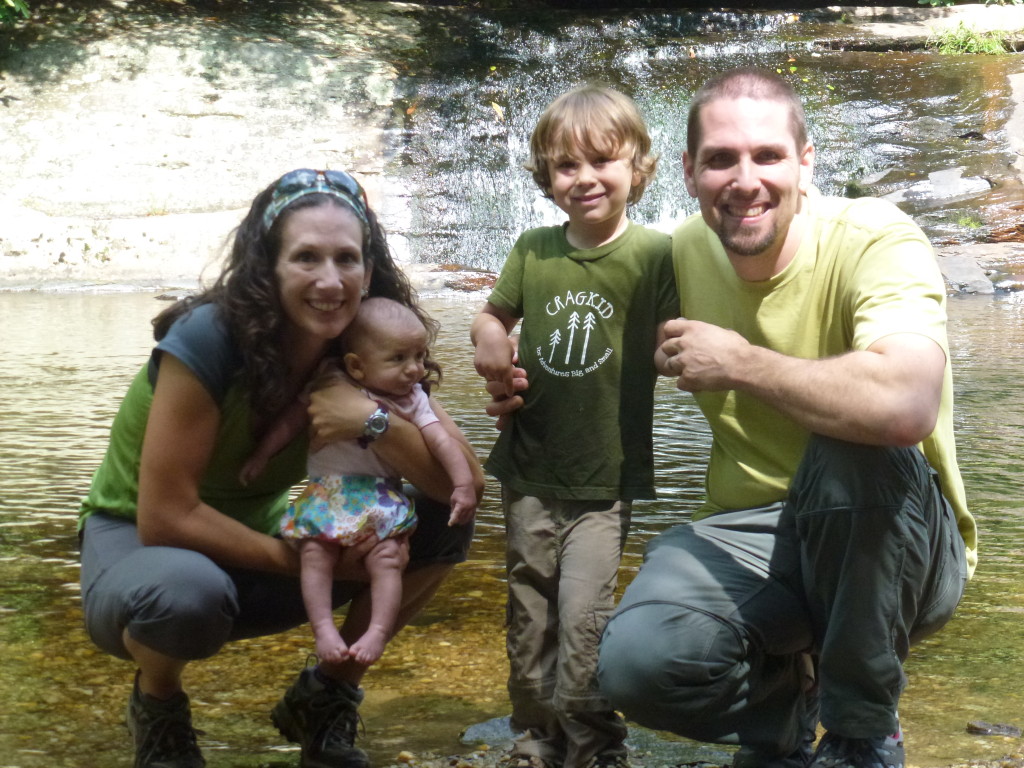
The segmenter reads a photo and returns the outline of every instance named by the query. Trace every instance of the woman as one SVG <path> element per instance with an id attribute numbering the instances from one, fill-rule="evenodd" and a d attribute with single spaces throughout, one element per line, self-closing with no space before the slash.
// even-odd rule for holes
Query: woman
<path id="1" fill-rule="evenodd" d="M 300 170 L 286 174 L 257 196 L 235 235 L 229 263 L 214 285 L 196 298 L 176 304 L 154 320 L 157 348 L 131 385 L 113 425 L 109 447 L 81 509 L 83 602 L 87 629 L 99 648 L 138 665 L 127 718 L 136 749 L 135 768 L 198 768 L 205 764 L 192 728 L 189 701 L 181 686 L 186 663 L 215 655 L 227 641 L 283 631 L 306 621 L 299 587 L 297 551 L 275 536 L 290 488 L 304 477 L 308 440 L 300 435 L 274 457 L 260 477 L 244 486 L 238 480 L 239 470 L 276 414 L 297 396 L 338 335 L 349 325 L 365 295 L 390 297 L 418 311 L 408 282 L 394 264 L 379 225 L 356 181 L 345 172 Z M 271 714 L 282 735 L 302 745 L 302 766 L 365 767 L 368 758 L 353 744 L 364 668 L 352 659 L 304 669 Z M 452 489 L 414 426 L 394 416 L 382 425 L 377 405 L 349 385 L 341 384 L 315 394 L 310 411 L 315 443 L 364 437 L 375 451 L 432 499 L 447 500 Z M 419 527 L 395 555 L 407 562 L 398 628 L 425 605 L 453 565 L 465 559 L 472 527 L 448 528 L 446 508 L 421 502 Z M 366 574 L 359 564 L 376 539 L 348 549 L 335 570 L 334 604 L 345 604 L 365 587 Z M 461 434 L 436 402 L 435 409 L 454 436 Z M 483 478 L 473 457 L 479 491 Z"/>

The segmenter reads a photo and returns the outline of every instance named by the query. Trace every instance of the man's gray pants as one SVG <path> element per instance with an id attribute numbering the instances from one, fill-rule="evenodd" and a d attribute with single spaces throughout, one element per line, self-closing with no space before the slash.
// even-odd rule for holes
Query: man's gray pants
<path id="1" fill-rule="evenodd" d="M 601 689 L 614 706 L 637 723 L 703 741 L 743 745 L 781 754 L 792 752 L 818 720 L 815 711 L 820 698 L 820 721 L 827 730 L 846 737 L 869 738 L 896 732 L 898 699 L 906 681 L 901 667 L 911 644 L 940 629 L 951 617 L 967 582 L 966 551 L 951 508 L 942 496 L 937 477 L 918 449 L 864 446 L 818 436 L 812 437 L 787 501 L 766 507 L 723 513 L 668 530 L 650 541 L 642 568 L 625 593 L 602 638 L 598 675 Z M 805 659 L 808 653 L 818 658 L 817 687 L 808 692 Z"/>

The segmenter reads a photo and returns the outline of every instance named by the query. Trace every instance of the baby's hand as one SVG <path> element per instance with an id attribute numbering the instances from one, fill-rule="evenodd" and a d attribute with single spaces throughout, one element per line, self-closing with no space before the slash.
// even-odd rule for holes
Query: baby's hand
<path id="1" fill-rule="evenodd" d="M 267 461 L 263 457 L 256 455 L 252 455 L 243 465 L 238 476 L 239 481 L 243 487 L 246 487 L 262 473 L 266 467 Z"/>
<path id="2" fill-rule="evenodd" d="M 472 521 L 475 515 L 477 504 L 477 498 L 471 486 L 456 486 L 451 496 L 451 512 L 448 524 L 450 526 L 467 524 Z"/>

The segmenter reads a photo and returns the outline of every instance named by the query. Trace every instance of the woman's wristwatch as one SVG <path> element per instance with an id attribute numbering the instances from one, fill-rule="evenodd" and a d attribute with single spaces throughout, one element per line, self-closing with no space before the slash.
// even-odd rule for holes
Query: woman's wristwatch
<path id="1" fill-rule="evenodd" d="M 361 447 L 365 448 L 371 443 L 383 435 L 389 429 L 389 411 L 387 405 L 380 400 L 376 400 L 377 407 L 368 417 L 365 423 L 362 436 L 357 440 Z"/>

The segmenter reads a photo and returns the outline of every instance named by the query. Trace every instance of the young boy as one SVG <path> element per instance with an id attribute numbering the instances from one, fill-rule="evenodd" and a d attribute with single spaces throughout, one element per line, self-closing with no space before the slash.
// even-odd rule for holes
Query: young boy
<path id="1" fill-rule="evenodd" d="M 627 765 L 624 722 L 599 692 L 595 676 L 599 638 L 613 607 L 620 555 L 629 528 L 632 499 L 653 498 L 652 415 L 656 371 L 652 362 L 662 323 L 678 313 L 669 237 L 629 222 L 625 208 L 639 199 L 656 169 L 647 130 L 633 100 L 609 88 L 583 87 L 559 96 L 543 113 L 531 138 L 530 171 L 545 195 L 569 216 L 567 225 L 527 230 L 516 243 L 489 298 L 472 325 L 476 371 L 511 397 L 514 361 L 526 371 L 529 388 L 522 393 L 525 402 L 504 427 L 485 467 L 501 481 L 507 538 L 509 692 L 513 727 L 520 731 L 508 764 L 544 768 L 607 768 Z M 508 335 L 523 318 L 518 352 Z"/>

